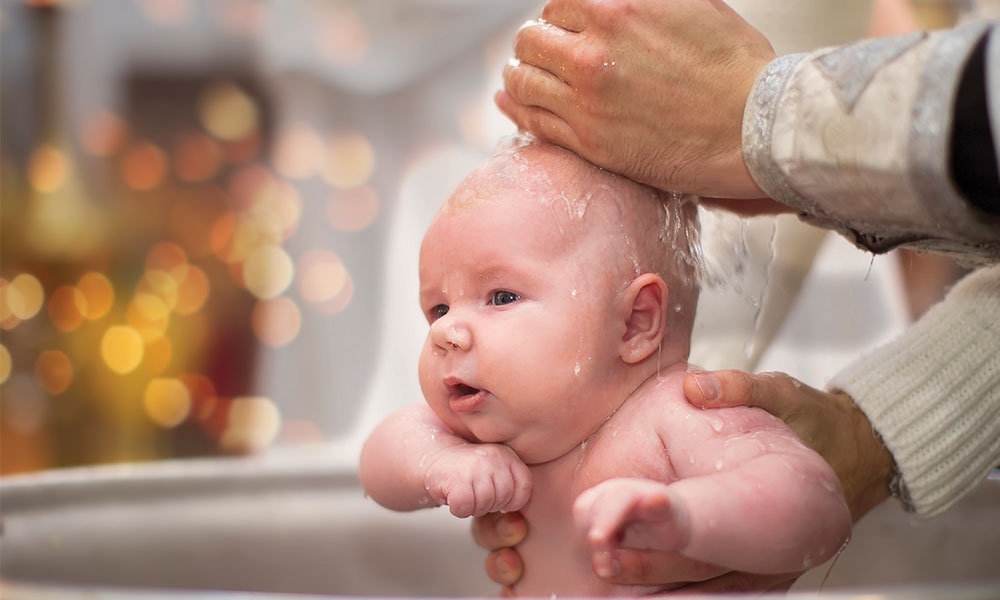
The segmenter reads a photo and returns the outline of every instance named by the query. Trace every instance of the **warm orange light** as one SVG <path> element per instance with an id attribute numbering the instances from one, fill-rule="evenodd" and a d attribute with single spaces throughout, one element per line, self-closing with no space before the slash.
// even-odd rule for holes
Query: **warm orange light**
<path id="1" fill-rule="evenodd" d="M 145 272 L 136 287 L 136 297 L 146 294 L 159 298 L 165 306 L 168 312 L 173 310 L 177 303 L 178 295 L 178 283 L 172 273 L 161 270 L 152 269 Z M 173 267 L 175 271 L 180 271 L 180 276 L 186 276 L 188 267 L 187 263 Z M 158 312 L 147 312 L 146 316 L 153 318 L 162 317 L 157 308 L 150 308 Z"/>
<path id="2" fill-rule="evenodd" d="M 34 317 L 40 310 L 44 302 L 44 291 L 40 282 L 34 275 L 23 273 L 18 275 L 4 288 L 8 310 L 14 316 L 23 321 Z"/>
<path id="3" fill-rule="evenodd" d="M 44 145 L 37 148 L 30 157 L 28 167 L 28 181 L 34 189 L 40 192 L 51 192 L 62 186 L 68 177 L 72 167 L 70 160 L 61 150 L 49 145 Z"/>
<path id="4" fill-rule="evenodd" d="M 1 384 L 7 381 L 12 371 L 12 360 L 9 352 L 5 346 L 0 345 L 0 384 Z"/>
<path id="5" fill-rule="evenodd" d="M 147 415 L 155 423 L 163 427 L 170 428 L 177 426 L 187 418 L 191 407 L 191 399 L 187 387 L 180 380 L 173 378 L 155 378 L 148 383 L 143 398 L 143 404 Z"/>
<path id="6" fill-rule="evenodd" d="M 290 179 L 306 179 L 319 173 L 325 149 L 323 140 L 314 129 L 304 124 L 293 124 L 279 134 L 273 156 L 274 169 L 281 175 Z"/>
<path id="7" fill-rule="evenodd" d="M 173 357 L 173 345 L 166 336 L 162 336 L 146 344 L 143 361 L 143 373 L 154 375 L 158 375 L 164 373 L 170 365 Z"/>
<path id="8" fill-rule="evenodd" d="M 174 309 L 178 315 L 190 315 L 200 310 L 207 300 L 210 292 L 210 280 L 203 270 L 193 265 L 188 268 L 186 276 L 178 287 L 177 303 Z"/>
<path id="9" fill-rule="evenodd" d="M 56 289 L 49 298 L 48 307 L 48 314 L 55 327 L 63 332 L 71 332 L 80 326 L 88 313 L 88 307 L 85 295 L 75 286 L 63 285 Z"/>
<path id="10" fill-rule="evenodd" d="M 97 272 L 89 272 L 82 276 L 76 286 L 79 291 L 84 297 L 86 311 L 84 315 L 88 320 L 96 320 L 107 314 L 113 306 L 114 300 L 114 290 L 112 284 L 105 275 Z"/>
<path id="11" fill-rule="evenodd" d="M 162 150 L 150 142 L 135 142 L 126 148 L 119 164 L 121 176 L 124 184 L 131 189 L 138 191 L 148 191 L 156 188 L 164 181 L 167 171 L 167 161 L 166 156 Z"/>
<path id="12" fill-rule="evenodd" d="M 285 296 L 273 299 L 260 301 L 256 303 L 251 316 L 251 326 L 258 339 L 264 344 L 271 347 L 282 347 L 291 342 L 299 333 L 301 326 L 301 314 L 296 303 Z"/>
<path id="13" fill-rule="evenodd" d="M 186 276 L 189 265 L 186 253 L 178 244 L 171 242 L 158 242 L 149 251 L 146 256 L 145 265 L 150 272 L 161 272 L 169 274 L 170 278 L 176 283 L 183 280 Z"/>
<path id="14" fill-rule="evenodd" d="M 126 313 L 126 320 L 131 330 L 139 334 L 142 341 L 147 344 L 155 341 L 164 335 L 169 324 L 170 309 L 160 297 L 150 293 L 138 293 L 130 303 Z"/>
<path id="15" fill-rule="evenodd" d="M 332 252 L 324 250 L 315 250 L 306 252 L 299 258 L 297 268 L 297 281 L 299 293 L 309 303 L 322 303 L 330 301 L 342 291 L 347 280 L 347 271 L 340 259 Z"/>
<path id="16" fill-rule="evenodd" d="M 35 375 L 40 387 L 51 395 L 58 395 L 65 391 L 72 382 L 74 373 L 71 361 L 63 352 L 56 350 L 46 350 L 41 352 L 35 364 Z"/>
<path id="17" fill-rule="evenodd" d="M 272 442 L 280 429 L 281 417 L 278 408 L 270 399 L 262 397 L 238 397 L 233 399 L 228 412 L 228 421 L 220 440 L 220 446 L 227 451 L 244 453 L 262 450 Z"/>
<path id="18" fill-rule="evenodd" d="M 211 380 L 200 374 L 183 374 L 177 377 L 187 388 L 191 401 L 190 419 L 197 421 L 206 421 L 214 410 L 217 402 L 217 396 L 215 387 Z"/>
<path id="19" fill-rule="evenodd" d="M 211 239 L 212 227 L 218 217 L 225 212 L 226 195 L 218 186 L 207 185 L 205 186 L 193 186 L 183 195 L 173 198 L 170 205 L 167 225 L 169 230 L 170 238 L 182 246 L 191 259 L 198 259 L 210 256 L 212 252 Z"/>
<path id="20" fill-rule="evenodd" d="M 134 370 L 140 363 L 144 355 L 144 347 L 143 340 L 139 333 L 131 327 L 118 325 L 110 327 L 103 336 L 101 346 L 101 353 L 106 365 L 113 371 L 120 374 L 126 374 Z"/>
<path id="21" fill-rule="evenodd" d="M 173 151 L 173 161 L 174 171 L 179 180 L 187 182 L 200 182 L 208 180 L 216 175 L 222 163 L 222 151 L 218 145 L 211 137 L 199 132 L 186 132 L 181 135 L 176 142 Z"/>

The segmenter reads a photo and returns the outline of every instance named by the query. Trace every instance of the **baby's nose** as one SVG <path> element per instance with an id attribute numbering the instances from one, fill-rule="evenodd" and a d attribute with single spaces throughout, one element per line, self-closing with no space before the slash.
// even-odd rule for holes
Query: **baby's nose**
<path id="1" fill-rule="evenodd" d="M 470 349 L 472 340 L 471 332 L 467 325 L 454 318 L 449 318 L 446 315 L 433 324 L 432 329 L 432 333 L 434 336 L 434 343 L 439 347 L 446 351 L 461 350 L 466 351 Z"/>

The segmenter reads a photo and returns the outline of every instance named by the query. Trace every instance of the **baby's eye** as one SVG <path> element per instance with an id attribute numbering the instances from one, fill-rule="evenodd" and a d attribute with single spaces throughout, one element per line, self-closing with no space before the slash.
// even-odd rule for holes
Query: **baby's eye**
<path id="1" fill-rule="evenodd" d="M 493 293 L 491 300 L 491 305 L 500 306 L 510 304 L 520 299 L 518 295 L 512 292 L 500 290 Z"/>
<path id="2" fill-rule="evenodd" d="M 442 317 L 447 314 L 449 310 L 449 306 L 444 304 L 438 304 L 431 308 L 429 312 L 430 317 L 432 322 Z"/>

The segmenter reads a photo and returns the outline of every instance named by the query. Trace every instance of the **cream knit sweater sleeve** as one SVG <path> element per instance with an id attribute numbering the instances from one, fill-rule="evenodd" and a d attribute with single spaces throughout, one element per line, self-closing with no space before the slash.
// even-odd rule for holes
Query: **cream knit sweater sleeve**
<path id="1" fill-rule="evenodd" d="M 901 500 L 921 517 L 941 513 L 977 486 L 993 467 L 1000 466 L 1000 264 L 975 271 L 955 286 L 947 296 L 897 339 L 863 356 L 834 377 L 829 387 L 845 391 L 864 412 L 895 458 L 901 477 Z"/>

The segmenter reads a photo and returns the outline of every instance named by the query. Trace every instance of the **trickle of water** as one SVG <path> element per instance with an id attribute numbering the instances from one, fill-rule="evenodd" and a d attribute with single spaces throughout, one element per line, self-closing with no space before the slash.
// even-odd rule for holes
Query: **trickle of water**
<path id="1" fill-rule="evenodd" d="M 850 537 L 849 536 L 838 550 L 832 560 L 818 587 L 818 592 L 822 592 L 824 586 L 838 560 L 850 541 Z"/>
<path id="2" fill-rule="evenodd" d="M 716 432 L 720 432 L 723 426 L 723 422 L 719 419 L 710 418 L 708 421 L 711 428 Z"/>
<path id="3" fill-rule="evenodd" d="M 578 375 L 581 371 L 581 366 L 579 362 L 577 362 L 574 367 L 573 370 L 574 375 Z"/>
<path id="4" fill-rule="evenodd" d="M 714 466 L 716 470 L 720 470 L 724 467 L 724 463 L 721 457 L 715 461 Z"/>

